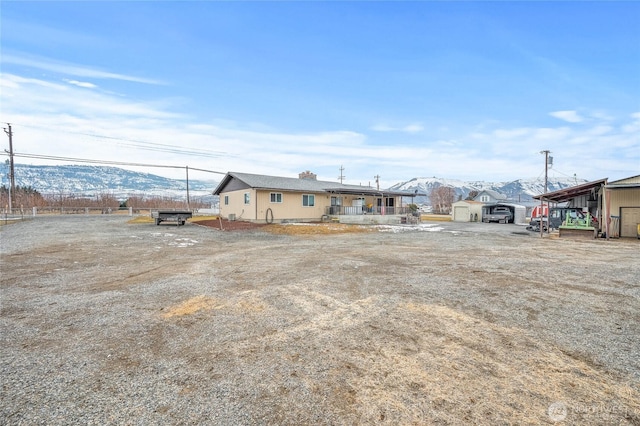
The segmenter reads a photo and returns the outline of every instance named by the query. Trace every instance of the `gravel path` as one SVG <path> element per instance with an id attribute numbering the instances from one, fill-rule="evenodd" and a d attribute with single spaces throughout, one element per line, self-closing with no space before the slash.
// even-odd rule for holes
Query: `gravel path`
<path id="1" fill-rule="evenodd" d="M 183 226 L 126 223 L 129 218 L 114 216 L 46 216 L 1 227 L 0 332 L 1 378 L 0 424 L 499 424 L 640 424 L 640 246 L 637 240 L 587 241 L 541 239 L 515 225 L 430 223 L 415 227 L 379 227 L 375 232 L 320 235 L 277 235 L 265 229 L 229 233 L 191 224 Z"/>

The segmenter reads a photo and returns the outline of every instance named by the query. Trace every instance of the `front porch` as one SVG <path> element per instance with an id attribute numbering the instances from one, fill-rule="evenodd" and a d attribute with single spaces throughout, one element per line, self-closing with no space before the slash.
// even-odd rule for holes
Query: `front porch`
<path id="1" fill-rule="evenodd" d="M 379 215 L 383 216 L 390 215 L 409 215 L 413 213 L 413 210 L 406 206 L 399 207 L 393 206 L 381 206 L 363 205 L 351 206 L 333 205 L 325 208 L 325 215 L 330 216 L 338 216 L 369 215 Z"/>
<path id="2" fill-rule="evenodd" d="M 420 222 L 420 216 L 416 214 L 408 207 L 390 207 L 382 206 L 378 207 L 372 206 L 331 206 L 326 208 L 326 213 L 323 220 L 346 224 L 407 224 Z"/>

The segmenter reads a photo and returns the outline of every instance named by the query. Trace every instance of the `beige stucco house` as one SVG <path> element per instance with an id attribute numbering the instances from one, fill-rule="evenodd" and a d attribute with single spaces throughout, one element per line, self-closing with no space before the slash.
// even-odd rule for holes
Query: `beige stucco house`
<path id="1" fill-rule="evenodd" d="M 228 172 L 212 194 L 220 196 L 220 215 L 227 219 L 267 223 L 275 222 L 337 220 L 341 222 L 360 223 L 371 223 L 370 217 L 377 216 L 376 223 L 383 223 L 393 222 L 395 217 L 400 222 L 399 217 L 409 213 L 408 203 L 402 198 L 415 196 L 415 193 L 400 191 L 387 191 L 365 186 L 347 185 L 334 182 L 317 180 L 316 175 L 310 172 L 301 173 L 298 178 L 272 176 L 232 172 Z M 384 215 L 386 220 L 381 220 Z"/>

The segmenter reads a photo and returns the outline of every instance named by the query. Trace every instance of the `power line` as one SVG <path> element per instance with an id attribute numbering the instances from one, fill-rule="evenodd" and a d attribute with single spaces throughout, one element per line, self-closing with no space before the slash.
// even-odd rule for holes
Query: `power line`
<path id="1" fill-rule="evenodd" d="M 23 153 L 14 153 L 13 155 L 16 157 L 38 159 L 42 159 L 58 161 L 70 161 L 82 163 L 94 164 L 113 165 L 126 166 L 149 167 L 162 168 L 185 169 L 186 166 L 162 165 L 158 164 L 138 163 L 103 160 L 88 159 L 69 157 L 64 157 L 47 155 L 43 155 Z M 195 170 L 205 172 L 217 174 L 227 174 L 224 172 L 209 170 L 190 167 L 191 170 Z"/>
<path id="2" fill-rule="evenodd" d="M 120 145 L 129 147 L 158 152 L 164 152 L 192 156 L 196 156 L 212 158 L 227 157 L 237 157 L 237 155 L 223 151 L 219 151 L 200 148 L 191 148 L 187 149 L 178 147 L 174 145 L 128 138 L 104 135 L 93 133 L 89 133 L 59 129 L 54 129 L 44 126 L 22 124 L 19 126 L 30 128 L 48 130 L 55 130 L 58 134 L 59 132 L 76 135 L 86 136 L 94 138 L 118 141 Z"/>

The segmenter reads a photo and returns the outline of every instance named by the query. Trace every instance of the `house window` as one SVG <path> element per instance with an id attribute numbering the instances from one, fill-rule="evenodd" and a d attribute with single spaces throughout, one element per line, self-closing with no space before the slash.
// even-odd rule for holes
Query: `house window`
<path id="1" fill-rule="evenodd" d="M 250 193 L 244 193 L 244 204 L 250 204 Z"/>
<path id="2" fill-rule="evenodd" d="M 311 194 L 303 194 L 302 199 L 303 197 L 303 206 L 310 207 L 315 206 L 315 195 Z"/>
<path id="3" fill-rule="evenodd" d="M 489 202 L 490 200 L 489 201 L 489 197 L 488 195 L 485 195 L 481 196 L 481 202 Z"/>
<path id="4" fill-rule="evenodd" d="M 229 197 L 230 196 L 226 195 L 224 197 L 224 203 L 225 205 L 229 205 Z"/>
<path id="5" fill-rule="evenodd" d="M 270 193 L 270 202 L 273 203 L 282 203 L 282 193 Z"/>

